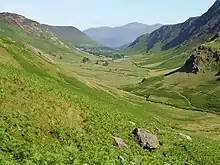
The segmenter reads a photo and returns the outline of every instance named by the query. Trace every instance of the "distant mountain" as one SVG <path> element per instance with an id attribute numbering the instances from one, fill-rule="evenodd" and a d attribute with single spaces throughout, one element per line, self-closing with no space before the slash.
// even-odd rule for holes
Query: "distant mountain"
<path id="1" fill-rule="evenodd" d="M 177 46 L 181 44 L 184 44 L 185 41 L 192 41 L 193 44 L 197 44 L 203 43 L 205 38 L 206 39 L 213 35 L 215 33 L 219 31 L 220 31 L 220 0 L 217 0 L 214 4 L 206 13 L 199 17 L 194 17 L 189 19 L 183 23 L 181 23 L 173 25 L 166 25 L 161 27 L 153 32 L 146 37 L 148 38 L 141 39 L 139 38 L 132 43 L 128 48 L 131 50 L 138 48 L 136 47 L 141 47 L 140 51 L 141 50 L 143 50 L 148 51 L 156 47 L 160 50 L 165 50 L 176 47 Z"/>
<path id="2" fill-rule="evenodd" d="M 91 28 L 84 31 L 85 35 L 86 34 L 94 40 L 103 45 L 104 46 L 115 47 L 120 47 L 127 44 L 131 43 L 138 37 L 146 33 L 150 33 L 162 26 L 161 24 L 150 25 L 146 25 L 141 23 L 133 22 L 135 23 L 130 23 L 126 25 L 118 27 L 107 27 Z"/>
<path id="3" fill-rule="evenodd" d="M 50 31 L 54 33 L 61 38 L 62 38 L 66 40 L 70 41 L 76 46 L 99 46 L 99 44 L 93 40 L 81 31 L 78 29 L 72 26 L 58 26 L 42 25 Z"/>

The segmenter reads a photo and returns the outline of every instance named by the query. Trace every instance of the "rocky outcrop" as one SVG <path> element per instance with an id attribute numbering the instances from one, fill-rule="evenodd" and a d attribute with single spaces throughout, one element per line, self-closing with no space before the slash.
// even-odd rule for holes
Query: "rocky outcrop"
<path id="1" fill-rule="evenodd" d="M 181 67 L 179 71 L 181 72 L 192 73 L 197 73 L 199 70 L 199 66 L 198 68 L 199 62 L 199 56 L 196 54 L 191 55 L 190 57 L 186 62 L 182 68 Z"/>
<path id="2" fill-rule="evenodd" d="M 209 40 L 212 41 L 220 37 L 220 32 L 218 32 Z"/>
<path id="3" fill-rule="evenodd" d="M 132 133 L 134 134 L 134 137 L 135 139 L 143 149 L 146 149 L 151 150 L 159 148 L 160 145 L 156 135 L 154 135 L 148 131 L 144 129 L 140 128 L 135 128 Z"/>
<path id="4" fill-rule="evenodd" d="M 139 45 L 135 47 L 144 47 L 144 50 L 149 51 L 157 45 L 160 44 L 161 46 L 161 50 L 168 50 L 168 49 L 176 47 L 176 46 L 184 44 L 185 41 L 191 41 L 189 40 L 199 37 L 197 36 L 201 36 L 201 38 L 195 42 L 191 43 L 194 45 L 201 44 L 205 41 L 206 41 L 214 34 L 220 31 L 220 0 L 217 0 L 209 10 L 205 13 L 199 17 L 194 17 L 190 18 L 184 22 L 182 23 L 171 25 L 167 25 L 163 26 L 160 28 L 149 34 L 146 39 L 144 45 L 141 39 L 135 40 L 135 41 L 132 45 Z"/>
<path id="5" fill-rule="evenodd" d="M 214 76 L 219 76 L 216 80 L 216 81 L 220 81 L 220 71 Z"/>
<path id="6" fill-rule="evenodd" d="M 181 68 L 174 72 L 180 72 L 191 73 L 195 73 L 195 74 L 201 70 L 200 65 L 202 63 L 208 68 L 209 66 L 210 68 L 212 63 L 218 64 L 220 61 L 220 54 L 219 52 L 214 50 L 210 47 L 204 46 L 202 45 L 197 48 L 196 48 L 194 52 Z"/>

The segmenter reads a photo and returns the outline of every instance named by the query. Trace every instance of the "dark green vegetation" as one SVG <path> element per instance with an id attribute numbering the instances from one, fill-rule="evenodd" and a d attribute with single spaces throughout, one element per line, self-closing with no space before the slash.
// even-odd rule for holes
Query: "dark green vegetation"
<path id="1" fill-rule="evenodd" d="M 74 45 L 78 47 L 80 46 L 87 47 L 98 47 L 99 45 L 98 43 L 94 41 L 78 29 L 74 27 L 70 26 L 58 26 L 42 25 L 45 27 L 50 31 L 58 36 L 63 39 L 69 41 Z"/>
<path id="2" fill-rule="evenodd" d="M 80 46 L 82 47 L 78 47 L 80 50 L 96 56 L 101 56 L 114 59 L 124 58 L 125 54 L 124 56 L 124 53 L 118 51 L 112 48 L 106 46 L 90 47 Z"/>
<path id="3" fill-rule="evenodd" d="M 133 22 L 135 23 L 130 23 L 126 25 L 118 27 L 107 27 L 91 28 L 84 31 L 85 35 L 86 34 L 99 43 L 104 46 L 110 46 L 108 47 L 118 48 L 124 45 L 132 43 L 137 37 L 146 33 L 150 33 L 162 26 L 161 24 L 150 25 L 140 24 L 142 23 Z"/>

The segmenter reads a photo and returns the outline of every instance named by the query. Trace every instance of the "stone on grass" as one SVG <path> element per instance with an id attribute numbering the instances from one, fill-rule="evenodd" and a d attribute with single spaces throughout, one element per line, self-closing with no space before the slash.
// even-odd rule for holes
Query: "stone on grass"
<path id="1" fill-rule="evenodd" d="M 183 138 L 187 139 L 187 140 L 191 141 L 193 139 L 191 137 L 182 133 L 177 134 Z"/>
<path id="2" fill-rule="evenodd" d="M 134 122 L 130 121 L 129 122 L 130 124 L 135 125 L 136 125 Z"/>
<path id="3" fill-rule="evenodd" d="M 155 135 L 151 133 L 147 130 L 140 128 L 135 128 L 132 133 L 134 134 L 134 137 L 135 139 L 143 149 L 153 150 L 154 149 L 158 149 L 160 145 L 156 135 Z"/>
<path id="4" fill-rule="evenodd" d="M 124 161 L 123 155 L 122 157 L 121 155 L 118 157 L 120 161 Z"/>
<path id="5" fill-rule="evenodd" d="M 120 138 L 116 137 L 113 136 L 112 138 L 114 139 L 117 145 L 120 149 L 127 148 L 128 148 L 127 144 Z"/>

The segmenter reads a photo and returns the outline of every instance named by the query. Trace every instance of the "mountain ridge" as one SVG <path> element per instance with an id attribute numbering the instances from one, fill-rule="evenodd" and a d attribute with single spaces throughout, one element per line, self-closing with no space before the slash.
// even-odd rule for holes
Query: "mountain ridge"
<path id="1" fill-rule="evenodd" d="M 114 27 L 110 27 L 106 26 L 96 28 L 92 28 L 82 31 L 94 40 L 103 45 L 111 47 L 120 47 L 124 45 L 132 43 L 136 38 L 143 34 L 148 33 L 149 33 L 162 26 L 161 24 L 148 25 L 140 23 L 134 22 L 121 26 Z"/>
<path id="2" fill-rule="evenodd" d="M 0 20 L 2 23 L 6 23 L 11 25 L 15 27 L 18 27 L 22 29 L 29 35 L 36 36 L 34 37 L 50 40 L 57 43 L 58 45 L 63 46 L 65 45 L 64 41 L 70 41 L 73 45 L 77 46 L 80 45 L 87 45 L 98 46 L 99 44 L 94 41 L 87 36 L 82 32 L 80 30 L 73 26 L 54 26 L 43 24 L 34 20 L 30 19 L 25 16 L 19 14 L 7 12 L 3 12 L 1 13 L 0 14 Z"/>
<path id="3" fill-rule="evenodd" d="M 71 43 L 75 45 L 76 46 L 99 46 L 99 44 L 93 40 L 77 28 L 73 26 L 55 26 L 53 25 L 41 24 L 50 31 L 54 33 L 61 38 L 71 41 Z"/>
<path id="4" fill-rule="evenodd" d="M 150 34 L 148 36 L 145 42 L 146 42 L 145 50 L 148 51 L 152 49 L 156 45 L 161 42 L 160 50 L 167 50 L 171 48 L 173 48 L 179 45 L 184 43 L 186 40 L 190 40 L 193 37 L 199 37 L 203 35 L 208 35 L 204 38 L 208 38 L 209 35 L 210 37 L 214 33 L 220 31 L 219 24 L 220 26 L 220 0 L 217 0 L 211 8 L 209 8 L 207 12 L 206 12 L 202 15 L 198 17 L 192 17 L 185 21 L 185 22 L 172 25 L 165 25 L 156 30 Z M 135 41 L 135 42 L 128 47 L 128 48 L 132 49 L 133 45 L 137 45 L 137 41 Z M 198 42 L 199 45 L 203 42 Z"/>

